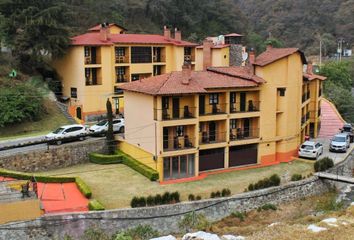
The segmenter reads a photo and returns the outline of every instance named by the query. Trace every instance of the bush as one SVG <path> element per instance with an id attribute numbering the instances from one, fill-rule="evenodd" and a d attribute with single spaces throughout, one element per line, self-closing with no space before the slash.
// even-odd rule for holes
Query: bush
<path id="1" fill-rule="evenodd" d="M 165 192 L 162 196 L 162 204 L 167 204 L 171 202 L 171 196 L 169 192 Z"/>
<path id="2" fill-rule="evenodd" d="M 291 178 L 291 181 L 297 181 L 302 180 L 302 175 L 300 174 L 293 174 Z"/>
<path id="3" fill-rule="evenodd" d="M 325 157 L 315 162 L 314 167 L 315 172 L 318 172 L 325 171 L 333 167 L 334 165 L 334 163 L 332 159 L 328 157 Z"/>
<path id="4" fill-rule="evenodd" d="M 230 189 L 226 188 L 225 188 L 223 189 L 222 190 L 221 195 L 222 197 L 226 197 L 231 195 L 231 193 Z"/>
<path id="5" fill-rule="evenodd" d="M 249 184 L 248 189 L 250 191 L 267 188 L 270 187 L 275 186 L 279 186 L 281 181 L 279 176 L 277 174 L 273 174 L 270 178 L 265 178 L 261 180 L 254 184 Z"/>
<path id="6" fill-rule="evenodd" d="M 139 207 L 145 207 L 147 203 L 146 202 L 146 198 L 145 197 L 141 197 L 138 199 Z"/>
<path id="7" fill-rule="evenodd" d="M 146 199 L 146 202 L 147 206 L 154 206 L 155 204 L 155 200 L 153 196 L 149 195 Z"/>
<path id="8" fill-rule="evenodd" d="M 92 192 L 88 185 L 80 178 L 78 176 L 75 180 L 75 182 L 77 186 L 80 191 L 86 198 L 90 198 L 92 196 Z"/>
<path id="9" fill-rule="evenodd" d="M 118 155 L 121 155 L 122 157 L 123 164 L 124 164 L 130 167 L 136 171 L 140 173 L 145 176 L 152 181 L 155 181 L 159 179 L 159 175 L 157 171 L 147 166 L 128 155 L 120 151 L 116 151 Z"/>
<path id="10" fill-rule="evenodd" d="M 216 196 L 215 192 L 213 192 L 210 194 L 210 198 L 216 198 Z"/>
<path id="11" fill-rule="evenodd" d="M 237 218 L 241 221 L 244 221 L 245 218 L 245 214 L 241 212 L 237 211 L 235 212 L 234 212 L 230 215 L 233 217 Z"/>
<path id="12" fill-rule="evenodd" d="M 201 200 L 202 198 L 199 194 L 197 197 L 196 195 L 196 200 Z"/>
<path id="13" fill-rule="evenodd" d="M 180 202 L 180 195 L 178 191 L 171 193 L 170 196 L 170 203 L 176 203 Z"/>
<path id="14" fill-rule="evenodd" d="M 115 164 L 122 163 L 123 159 L 122 161 L 123 157 L 122 156 L 117 154 L 115 155 L 107 155 L 96 153 L 89 153 L 89 161 L 96 164 Z"/>
<path id="15" fill-rule="evenodd" d="M 268 211 L 266 210 L 271 210 L 276 211 L 277 209 L 277 207 L 273 204 L 264 204 L 264 205 L 260 207 L 257 209 L 259 212 L 263 210 Z"/>
<path id="16" fill-rule="evenodd" d="M 117 236 L 121 234 L 126 237 L 128 236 L 132 238 L 130 239 L 146 240 L 158 237 L 159 236 L 159 232 L 153 229 L 151 226 L 147 225 L 138 225 L 137 227 L 127 230 L 118 234 Z M 123 238 L 124 240 L 128 240 L 128 238 Z M 121 237 L 120 239 L 122 239 Z M 116 238 L 117 240 L 117 237 Z"/>
<path id="17" fill-rule="evenodd" d="M 90 211 L 100 211 L 105 210 L 104 206 L 97 200 L 95 199 L 93 199 L 89 201 L 89 205 L 88 206 Z"/>
<path id="18" fill-rule="evenodd" d="M 194 194 L 189 194 L 188 196 L 188 200 L 191 201 L 195 201 L 195 198 Z"/>
<path id="19" fill-rule="evenodd" d="M 154 200 L 155 205 L 161 205 L 162 203 L 162 196 L 160 194 L 156 194 L 158 195 L 155 195 Z"/>
<path id="20" fill-rule="evenodd" d="M 132 208 L 140 207 L 139 206 L 139 198 L 137 197 L 133 197 L 131 201 L 131 204 L 130 204 Z"/>
<path id="21" fill-rule="evenodd" d="M 178 224 L 181 231 L 189 232 L 195 230 L 201 231 L 202 230 L 206 230 L 210 227 L 210 223 L 209 222 L 203 214 L 197 214 L 194 212 L 193 212 L 185 215 L 183 218 Z"/>

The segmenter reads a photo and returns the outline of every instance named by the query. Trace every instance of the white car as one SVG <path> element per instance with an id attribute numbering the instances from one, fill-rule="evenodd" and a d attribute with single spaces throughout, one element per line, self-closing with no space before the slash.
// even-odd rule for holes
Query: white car
<path id="1" fill-rule="evenodd" d="M 339 133 L 341 134 L 336 134 L 332 139 L 330 143 L 329 150 L 335 152 L 346 152 L 347 150 L 350 146 L 350 136 L 346 133 Z"/>
<path id="2" fill-rule="evenodd" d="M 323 153 L 323 146 L 321 143 L 310 141 L 305 141 L 300 147 L 298 153 L 300 158 L 301 157 L 317 159 L 320 155 L 324 154 Z"/>
<path id="3" fill-rule="evenodd" d="M 75 125 L 68 125 L 62 126 L 54 131 L 46 135 L 44 139 L 49 140 L 58 145 L 65 141 L 69 141 L 76 140 L 78 139 L 82 141 L 85 140 L 85 137 L 87 133 L 87 130 L 85 126 L 77 124 L 73 124 Z"/>
<path id="4" fill-rule="evenodd" d="M 95 134 L 103 135 L 107 132 L 108 128 L 108 120 L 103 120 L 98 123 L 94 125 L 89 128 L 89 132 Z M 120 119 L 113 119 L 113 132 L 124 132 L 124 123 L 125 123 L 123 118 L 118 118 Z"/>

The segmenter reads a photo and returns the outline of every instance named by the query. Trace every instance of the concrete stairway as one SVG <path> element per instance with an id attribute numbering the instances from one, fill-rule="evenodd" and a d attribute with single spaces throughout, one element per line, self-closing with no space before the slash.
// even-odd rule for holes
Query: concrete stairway
<path id="1" fill-rule="evenodd" d="M 73 117 L 68 113 L 68 109 L 67 105 L 60 102 L 56 101 L 56 103 L 58 107 L 63 114 L 69 121 L 71 124 L 75 124 L 77 123 Z"/>
<path id="2" fill-rule="evenodd" d="M 339 128 L 343 128 L 344 121 L 338 116 L 337 111 L 334 106 L 329 103 L 325 100 L 321 100 L 321 126 L 318 138 L 330 138 L 334 135 L 339 132 Z"/>

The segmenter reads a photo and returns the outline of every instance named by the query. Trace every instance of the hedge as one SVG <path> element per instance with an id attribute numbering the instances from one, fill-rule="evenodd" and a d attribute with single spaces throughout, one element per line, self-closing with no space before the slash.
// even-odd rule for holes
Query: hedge
<path id="1" fill-rule="evenodd" d="M 100 211 L 105 210 L 105 208 L 98 200 L 94 199 L 93 199 L 89 201 L 88 207 L 90 211 Z"/>
<path id="2" fill-rule="evenodd" d="M 155 181 L 159 179 L 159 175 L 157 171 L 148 166 L 138 161 L 130 156 L 126 154 L 121 151 L 116 151 L 117 154 L 122 156 L 123 160 L 123 164 L 124 164 L 130 167 L 141 174 L 145 176 L 152 181 Z"/>
<path id="3" fill-rule="evenodd" d="M 89 161 L 96 164 L 115 164 L 122 163 L 122 156 L 118 154 L 114 155 L 107 155 L 96 153 L 89 153 Z"/>
<path id="4" fill-rule="evenodd" d="M 55 176 L 57 177 L 38 175 L 30 173 L 26 173 L 8 170 L 1 168 L 0 169 L 0 176 L 7 177 L 9 177 L 21 180 L 31 180 L 32 177 L 35 177 L 36 181 L 44 183 L 66 183 L 75 182 L 77 186 L 80 191 L 85 197 L 90 198 L 92 194 L 91 190 L 90 189 L 83 180 L 78 177 L 64 177 L 66 176 L 61 177 Z"/>

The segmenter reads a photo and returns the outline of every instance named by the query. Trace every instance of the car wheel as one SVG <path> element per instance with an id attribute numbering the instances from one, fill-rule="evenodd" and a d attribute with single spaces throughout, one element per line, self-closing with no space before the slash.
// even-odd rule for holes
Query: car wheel
<path id="1" fill-rule="evenodd" d="M 80 141 L 84 141 L 85 139 L 84 135 L 83 137 L 82 135 L 79 139 Z"/>
<path id="2" fill-rule="evenodd" d="M 123 125 L 119 130 L 120 133 L 124 133 L 125 131 L 125 129 Z"/>
<path id="3" fill-rule="evenodd" d="M 62 143 L 62 141 L 60 140 L 58 141 L 56 141 L 56 145 L 61 145 Z"/>

